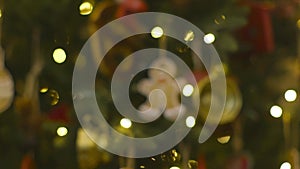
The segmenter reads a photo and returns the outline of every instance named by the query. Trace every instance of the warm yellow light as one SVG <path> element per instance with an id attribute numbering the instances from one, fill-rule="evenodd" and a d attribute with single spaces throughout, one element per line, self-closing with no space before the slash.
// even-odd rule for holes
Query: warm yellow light
<path id="1" fill-rule="evenodd" d="M 48 92 L 48 88 L 46 87 L 44 87 L 40 89 L 40 93 L 44 93 Z"/>
<path id="2" fill-rule="evenodd" d="M 140 168 L 145 168 L 145 166 L 141 165 Z"/>
<path id="3" fill-rule="evenodd" d="M 215 34 L 209 33 L 205 35 L 203 39 L 206 44 L 210 44 L 214 42 L 215 40 L 215 36 L 213 35 Z"/>
<path id="4" fill-rule="evenodd" d="M 84 2 L 79 6 L 80 14 L 83 15 L 88 15 L 92 13 L 93 9 L 93 5 L 89 2 Z"/>
<path id="5" fill-rule="evenodd" d="M 131 127 L 132 123 L 131 120 L 127 119 L 128 118 L 123 118 L 122 120 L 121 118 L 120 124 L 123 128 L 127 128 L 126 129 Z"/>
<path id="6" fill-rule="evenodd" d="M 154 27 L 151 31 L 151 36 L 154 38 L 158 38 L 162 37 L 163 33 L 163 29 L 162 28 L 157 26 L 158 27 Z"/>
<path id="7" fill-rule="evenodd" d="M 291 169 L 291 164 L 288 162 L 284 162 L 280 167 L 280 169 Z"/>
<path id="8" fill-rule="evenodd" d="M 180 168 L 176 166 L 172 166 L 172 167 L 169 168 L 171 169 L 180 169 Z"/>
<path id="9" fill-rule="evenodd" d="M 68 129 L 65 127 L 59 127 L 57 130 L 57 135 L 61 137 L 66 136 L 68 133 Z"/>
<path id="10" fill-rule="evenodd" d="M 297 92 L 294 90 L 293 90 L 289 89 L 291 90 L 287 90 L 284 95 L 284 96 L 286 100 L 286 101 L 291 102 L 295 101 L 297 97 Z"/>
<path id="11" fill-rule="evenodd" d="M 190 84 L 188 84 L 183 87 L 183 91 L 182 92 L 184 96 L 188 97 L 192 95 L 194 91 L 194 87 Z"/>
<path id="12" fill-rule="evenodd" d="M 279 106 L 275 105 L 271 107 L 270 112 L 271 116 L 275 118 L 278 118 L 282 116 L 282 112 L 283 112 L 282 108 Z"/>
<path id="13" fill-rule="evenodd" d="M 67 55 L 66 57 L 66 53 L 62 48 L 58 48 L 54 50 L 53 54 L 53 58 L 55 62 L 61 64 L 59 63 L 63 63 L 66 59 Z"/>
<path id="14" fill-rule="evenodd" d="M 187 42 L 190 42 L 194 40 L 194 36 L 195 36 L 193 31 L 188 31 L 185 36 L 184 40 Z"/>
<path id="15" fill-rule="evenodd" d="M 300 19 L 299 18 L 297 22 L 297 26 L 300 30 Z"/>
<path id="16" fill-rule="evenodd" d="M 224 144 L 228 143 L 231 137 L 232 136 L 225 136 L 217 138 L 217 141 L 222 144 Z"/>
<path id="17" fill-rule="evenodd" d="M 0 8 L 0 19 L 2 16 L 2 10 Z"/>
<path id="18" fill-rule="evenodd" d="M 195 118 L 192 116 L 188 116 L 186 119 L 186 126 L 190 128 L 191 128 L 195 126 L 196 122 Z"/>

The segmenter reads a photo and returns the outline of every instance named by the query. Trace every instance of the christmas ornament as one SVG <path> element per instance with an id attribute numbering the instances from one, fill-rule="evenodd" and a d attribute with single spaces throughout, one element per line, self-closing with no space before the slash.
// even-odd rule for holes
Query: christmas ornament
<path id="1" fill-rule="evenodd" d="M 120 17 L 131 14 L 141 12 L 145 12 L 147 9 L 148 8 L 146 3 L 142 0 L 120 0 L 119 8 L 117 10 L 116 17 Z"/>
<path id="2" fill-rule="evenodd" d="M 257 3 L 250 3 L 246 5 L 251 7 L 250 8 L 250 12 L 248 20 L 248 24 L 243 28 L 239 31 L 240 40 L 243 41 L 248 44 L 251 44 L 254 52 L 272 52 L 274 49 L 273 31 L 272 26 L 270 12 L 271 12 L 271 8 L 269 5 Z"/>
<path id="3" fill-rule="evenodd" d="M 235 119 L 238 115 L 241 109 L 242 103 L 242 99 L 241 94 L 238 87 L 236 83 L 233 79 L 229 78 L 227 78 L 227 82 L 226 101 L 224 111 L 221 119 L 219 123 L 222 124 L 226 124 L 231 122 L 235 120 Z M 204 122 L 208 114 L 211 104 L 211 93 L 210 80 L 208 76 L 204 78 L 202 79 L 204 80 L 200 80 L 198 84 L 199 92 L 195 92 L 194 98 L 195 97 L 199 97 L 200 99 L 200 109 L 199 116 Z M 207 121 L 210 123 L 216 123 L 216 121 Z M 218 99 L 218 97 L 215 98 Z"/>
<path id="4" fill-rule="evenodd" d="M 13 100 L 14 92 L 14 85 L 12 77 L 8 70 L 5 68 L 4 61 L 4 53 L 2 49 L 0 49 L 0 113 L 1 113 L 8 109 L 11 105 Z"/>
<path id="5" fill-rule="evenodd" d="M 250 156 L 248 154 L 242 153 L 243 154 L 239 154 L 232 157 L 229 161 L 226 167 L 226 169 L 252 169 L 252 164 Z"/>
<path id="6" fill-rule="evenodd" d="M 204 155 L 200 155 L 198 159 L 198 169 L 207 169 L 206 164 L 206 160 Z"/>
<path id="7" fill-rule="evenodd" d="M 58 105 L 59 106 L 53 108 L 48 115 L 48 119 L 54 121 L 59 122 L 68 123 L 70 120 L 68 116 L 69 108 L 66 104 L 62 104 Z"/>
<path id="8" fill-rule="evenodd" d="M 28 154 L 24 155 L 23 159 L 22 157 L 21 165 L 20 169 L 36 169 L 36 166 L 35 165 L 33 153 L 26 153 Z"/>
<path id="9" fill-rule="evenodd" d="M 156 69 L 150 69 L 148 73 L 149 77 L 148 79 L 141 80 L 138 84 L 137 88 L 140 93 L 146 96 L 149 96 L 147 102 L 141 105 L 139 108 L 142 112 L 140 114 L 142 118 L 153 119 L 159 117 L 160 113 L 164 111 L 163 116 L 170 121 L 174 121 L 178 116 L 182 116 L 185 112 L 185 106 L 181 104 L 179 99 L 180 89 L 182 85 L 186 81 L 181 78 L 176 78 L 177 68 L 175 63 L 170 59 L 165 56 L 161 56 L 154 61 L 151 66 Z M 161 90 L 164 94 L 160 92 L 156 91 L 152 91 L 156 89 Z"/>

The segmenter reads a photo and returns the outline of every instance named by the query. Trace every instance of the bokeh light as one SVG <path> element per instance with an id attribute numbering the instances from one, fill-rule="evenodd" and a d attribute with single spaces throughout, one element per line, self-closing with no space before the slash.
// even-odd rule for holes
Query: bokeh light
<path id="1" fill-rule="evenodd" d="M 225 136 L 217 138 L 217 141 L 222 144 L 225 144 L 229 142 L 231 137 L 232 136 Z"/>
<path id="2" fill-rule="evenodd" d="M 283 111 L 281 107 L 277 105 L 275 105 L 271 107 L 270 112 L 271 116 L 275 118 L 278 118 L 282 116 L 282 113 Z"/>
<path id="3" fill-rule="evenodd" d="M 192 116 L 188 116 L 186 119 L 186 126 L 190 128 L 191 128 L 195 126 L 196 122 L 195 118 Z"/>
<path id="4" fill-rule="evenodd" d="M 158 38 L 162 37 L 163 33 L 163 29 L 160 27 L 157 26 L 155 27 L 151 30 L 151 36 L 154 38 Z"/>
<path id="5" fill-rule="evenodd" d="M 122 127 L 127 129 L 131 127 L 132 123 L 131 120 L 127 119 L 128 118 L 123 118 L 122 120 L 121 118 L 120 124 Z"/>
<path id="6" fill-rule="evenodd" d="M 188 168 L 191 169 L 198 169 L 198 162 L 194 160 L 188 160 Z"/>
<path id="7" fill-rule="evenodd" d="M 172 166 L 172 167 L 169 168 L 171 169 L 180 169 L 180 168 L 176 166 Z"/>
<path id="8" fill-rule="evenodd" d="M 57 135 L 61 137 L 66 136 L 68 133 L 68 129 L 65 127 L 59 127 L 57 130 Z"/>
<path id="9" fill-rule="evenodd" d="M 193 31 L 188 31 L 185 36 L 184 40 L 187 42 L 189 42 L 193 41 L 195 36 Z"/>
<path id="10" fill-rule="evenodd" d="M 48 87 L 44 87 L 40 89 L 40 93 L 44 93 L 48 92 L 49 88 L 48 90 Z"/>
<path id="11" fill-rule="evenodd" d="M 214 42 L 215 40 L 215 36 L 213 35 L 215 34 L 209 33 L 205 35 L 203 39 L 206 44 L 210 44 Z"/>
<path id="12" fill-rule="evenodd" d="M 89 2 L 84 2 L 79 6 L 80 14 L 83 15 L 88 15 L 92 13 L 93 9 L 93 5 Z"/>
<path id="13" fill-rule="evenodd" d="M 53 54 L 53 58 L 55 62 L 60 64 L 64 62 L 65 62 L 65 61 L 67 57 L 66 53 L 62 48 L 58 48 L 54 50 Z"/>
<path id="14" fill-rule="evenodd" d="M 188 97 L 192 95 L 194 91 L 194 87 L 190 84 L 188 84 L 183 87 L 183 91 L 182 92 L 184 96 Z"/>
<path id="15" fill-rule="evenodd" d="M 291 90 L 287 90 L 284 95 L 286 101 L 291 102 L 295 101 L 297 97 L 297 92 L 295 90 L 289 89 Z"/>
<path id="16" fill-rule="evenodd" d="M 291 169 L 291 164 L 288 162 L 284 162 L 280 167 L 280 169 Z"/>

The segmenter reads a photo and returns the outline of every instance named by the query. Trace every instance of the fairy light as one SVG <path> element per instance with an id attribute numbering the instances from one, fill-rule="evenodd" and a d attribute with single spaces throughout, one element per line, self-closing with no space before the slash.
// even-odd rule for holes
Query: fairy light
<path id="1" fill-rule="evenodd" d="M 183 91 L 182 92 L 184 96 L 188 97 L 192 95 L 194 91 L 194 87 L 190 84 L 188 84 L 183 87 Z"/>
<path id="2" fill-rule="evenodd" d="M 44 87 L 40 89 L 40 93 L 44 93 L 48 92 L 48 88 L 46 87 Z"/>
<path id="3" fill-rule="evenodd" d="M 53 60 L 57 63 L 61 64 L 61 63 L 65 62 L 65 61 L 67 57 L 66 52 L 65 53 L 64 49 L 60 48 L 56 48 L 53 53 Z"/>
<path id="4" fill-rule="evenodd" d="M 127 119 L 128 118 L 123 118 L 122 120 L 121 118 L 120 124 L 122 127 L 127 129 L 131 127 L 132 123 L 131 120 Z"/>
<path id="5" fill-rule="evenodd" d="M 280 166 L 280 169 L 291 169 L 291 164 L 289 162 L 285 162 L 281 164 L 283 165 Z"/>
<path id="6" fill-rule="evenodd" d="M 225 144 L 229 142 L 231 137 L 232 136 L 225 136 L 217 138 L 217 141 L 222 144 Z"/>
<path id="7" fill-rule="evenodd" d="M 281 107 L 277 105 L 275 105 L 271 107 L 270 112 L 271 116 L 275 118 L 278 118 L 282 116 L 282 113 L 283 111 Z"/>
<path id="8" fill-rule="evenodd" d="M 196 122 L 195 118 L 192 116 L 188 116 L 186 119 L 186 126 L 190 128 L 194 127 Z"/>
<path id="9" fill-rule="evenodd" d="M 297 92 L 295 90 L 289 89 L 291 90 L 287 90 L 284 95 L 286 101 L 291 102 L 295 101 L 297 97 Z"/>
<path id="10" fill-rule="evenodd" d="M 169 168 L 171 169 L 180 169 L 180 168 L 176 166 L 172 166 L 172 167 Z"/>
<path id="11" fill-rule="evenodd" d="M 68 133 L 68 129 L 65 127 L 59 127 L 57 130 L 57 135 L 61 137 L 66 136 Z"/>
<path id="12" fill-rule="evenodd" d="M 205 35 L 203 39 L 206 44 L 210 44 L 214 42 L 215 40 L 215 36 L 213 35 L 215 34 L 209 33 Z"/>
<path id="13" fill-rule="evenodd" d="M 80 14 L 83 15 L 88 15 L 92 13 L 93 9 L 93 5 L 89 2 L 84 2 L 79 6 Z"/>
<path id="14" fill-rule="evenodd" d="M 163 33 L 164 33 L 162 28 L 157 26 L 155 27 L 151 30 L 151 36 L 154 38 L 158 38 L 162 37 Z"/>

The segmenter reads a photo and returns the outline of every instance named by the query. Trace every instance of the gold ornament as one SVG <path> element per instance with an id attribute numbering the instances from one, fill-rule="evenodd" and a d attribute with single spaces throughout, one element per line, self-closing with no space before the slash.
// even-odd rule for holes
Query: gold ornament
<path id="1" fill-rule="evenodd" d="M 236 83 L 233 79 L 227 77 L 226 81 L 227 85 L 226 96 L 226 100 L 224 109 L 222 117 L 219 123 L 220 124 L 226 124 L 231 122 L 235 120 L 239 113 L 241 109 L 242 103 L 242 99 L 240 91 Z M 197 92 L 196 90 L 194 97 L 199 98 L 200 98 L 200 103 L 199 114 L 200 118 L 204 121 L 206 118 L 208 114 L 211 104 L 211 97 L 212 99 L 211 92 L 210 78 L 207 76 L 198 83 L 198 87 L 199 91 Z M 217 121 L 213 120 L 207 122 L 211 123 L 217 123 Z M 215 100 L 216 104 L 218 100 Z M 215 98 L 218 99 L 218 96 Z"/>

